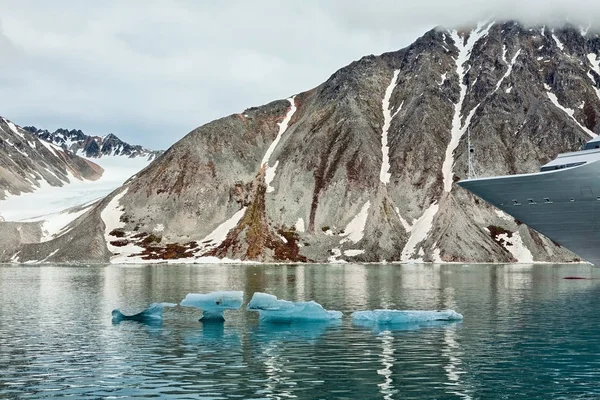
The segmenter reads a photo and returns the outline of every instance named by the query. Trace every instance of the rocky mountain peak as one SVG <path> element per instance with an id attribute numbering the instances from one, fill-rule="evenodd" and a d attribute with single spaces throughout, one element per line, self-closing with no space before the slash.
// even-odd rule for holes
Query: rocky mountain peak
<path id="1" fill-rule="evenodd" d="M 152 160 L 163 153 L 160 151 L 150 150 L 139 145 L 132 145 L 123 141 L 111 132 L 105 136 L 100 136 L 88 135 L 80 130 L 71 130 L 59 128 L 53 132 L 33 126 L 26 126 L 24 129 L 46 141 L 50 142 L 76 154 L 90 158 L 99 158 L 105 156 L 125 156 L 130 158 L 143 157 Z"/>
<path id="2" fill-rule="evenodd" d="M 0 201 L 10 195 L 18 195 L 22 193 L 31 192 L 37 189 L 44 184 L 52 186 L 62 186 L 74 178 L 92 180 L 98 179 L 103 174 L 103 169 L 96 164 L 83 159 L 57 146 L 42 140 L 25 129 L 4 118 L 0 117 Z"/>

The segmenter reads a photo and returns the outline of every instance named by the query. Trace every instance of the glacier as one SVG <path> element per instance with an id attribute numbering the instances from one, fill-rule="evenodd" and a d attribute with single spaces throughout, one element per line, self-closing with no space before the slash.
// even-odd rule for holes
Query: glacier
<path id="1" fill-rule="evenodd" d="M 243 291 L 218 291 L 205 294 L 189 293 L 180 303 L 181 306 L 190 307 L 195 307 L 203 310 L 203 315 L 200 321 L 224 321 L 224 311 L 230 309 L 238 309 L 242 306 L 243 300 Z"/>
<path id="2" fill-rule="evenodd" d="M 112 319 L 113 323 L 119 323 L 122 321 L 129 320 L 146 323 L 158 322 L 162 322 L 162 315 L 164 307 L 174 307 L 178 305 L 174 303 L 169 303 L 163 302 L 161 303 L 153 303 L 147 308 L 143 311 L 139 313 L 131 315 L 125 315 L 118 309 L 112 310 Z"/>
<path id="3" fill-rule="evenodd" d="M 343 314 L 339 311 L 333 311 L 325 310 L 320 304 L 313 301 L 305 302 L 293 302 L 285 300 L 279 300 L 276 296 L 259 292 L 255 292 L 247 307 L 248 311 L 258 311 L 259 317 L 262 321 L 279 322 L 321 321 L 328 321 L 341 319 Z"/>

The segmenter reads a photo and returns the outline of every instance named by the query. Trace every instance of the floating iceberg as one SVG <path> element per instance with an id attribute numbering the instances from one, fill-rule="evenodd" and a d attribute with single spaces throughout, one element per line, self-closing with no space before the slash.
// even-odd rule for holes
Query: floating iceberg
<path id="1" fill-rule="evenodd" d="M 166 303 L 153 303 L 147 308 L 143 311 L 139 313 L 131 315 L 125 315 L 118 309 L 112 310 L 112 319 L 113 323 L 118 323 L 125 320 L 129 320 L 146 323 L 151 322 L 158 322 L 162 321 L 162 314 L 164 307 L 174 307 L 178 304 L 170 303 Z"/>
<path id="2" fill-rule="evenodd" d="M 246 308 L 251 311 L 259 311 L 260 320 L 276 322 L 309 321 L 327 321 L 341 319 L 342 313 L 338 311 L 330 311 L 326 310 L 319 304 L 313 301 L 305 302 L 294 302 L 283 300 L 278 300 L 276 296 L 264 293 L 256 292 Z"/>
<path id="3" fill-rule="evenodd" d="M 219 292 L 213 292 L 206 294 L 201 294 L 189 293 L 180 304 L 182 306 L 201 308 L 203 311 L 202 321 L 224 321 L 224 311 L 228 309 L 239 309 L 243 302 L 243 291 L 221 291 Z"/>
<path id="4" fill-rule="evenodd" d="M 401 310 L 389 310 L 379 309 L 381 310 L 365 311 L 358 311 L 351 314 L 352 320 L 358 322 L 364 322 L 376 324 L 411 324 L 438 321 L 459 321 L 463 320 L 463 316 L 453 310 L 427 311 L 421 311 L 409 310 L 405 311 Z"/>

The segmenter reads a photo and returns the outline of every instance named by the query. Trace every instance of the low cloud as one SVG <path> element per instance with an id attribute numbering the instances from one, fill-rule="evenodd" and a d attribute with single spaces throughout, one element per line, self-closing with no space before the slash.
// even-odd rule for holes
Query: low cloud
<path id="1" fill-rule="evenodd" d="M 32 124 L 45 128 L 70 127 L 100 134 L 113 132 L 127 140 L 156 148 L 165 148 L 194 128 L 213 119 L 309 89 L 321 83 L 337 69 L 362 56 L 404 48 L 433 26 L 460 27 L 488 17 L 519 20 L 527 24 L 559 24 L 566 20 L 584 26 L 600 17 L 600 3 L 555 1 L 424 1 L 417 4 L 387 0 L 355 0 L 287 2 L 234 0 L 219 2 L 174 1 L 108 1 L 99 3 L 64 0 L 49 2 L 30 2 L 5 0 L 0 22 L 0 114 L 22 125 Z"/>

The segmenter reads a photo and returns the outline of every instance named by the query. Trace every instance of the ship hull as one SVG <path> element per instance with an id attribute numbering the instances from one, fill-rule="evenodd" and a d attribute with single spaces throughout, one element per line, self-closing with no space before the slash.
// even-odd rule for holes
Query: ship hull
<path id="1" fill-rule="evenodd" d="M 595 161 L 577 167 L 538 173 L 466 180 L 458 182 L 459 185 L 523 223 L 527 225 L 597 266 L 600 266 L 600 161 Z"/>

